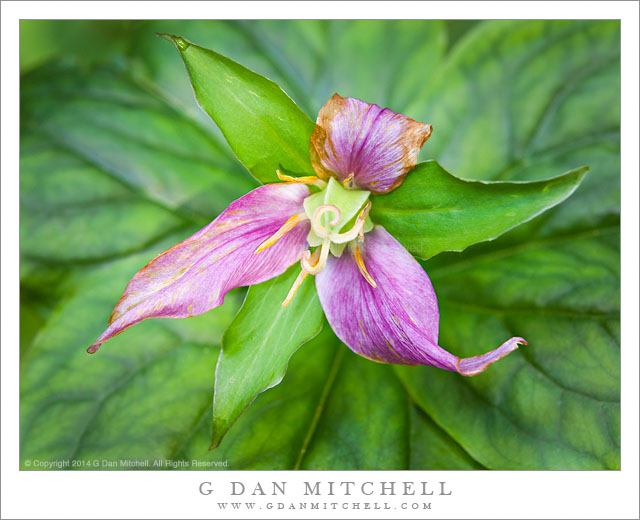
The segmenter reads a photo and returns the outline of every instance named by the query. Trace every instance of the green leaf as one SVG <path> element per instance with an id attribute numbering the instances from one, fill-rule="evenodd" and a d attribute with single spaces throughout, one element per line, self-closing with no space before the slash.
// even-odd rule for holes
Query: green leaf
<path id="1" fill-rule="evenodd" d="M 21 321 L 21 459 L 63 460 L 68 459 L 170 458 L 204 408 L 211 409 L 212 374 L 222 333 L 241 302 L 231 294 L 224 309 L 192 320 L 145 322 L 116 338 L 103 355 L 88 356 L 84 350 L 104 328 L 109 315 L 131 276 L 152 258 L 214 218 L 217 213 L 256 184 L 202 128 L 135 81 L 117 63 L 89 68 L 53 63 L 24 74 L 21 81 L 21 146 L 20 199 L 21 311 L 25 319 Z M 183 407 L 182 399 L 194 407 Z"/>
<path id="2" fill-rule="evenodd" d="M 472 469 L 481 468 L 455 442 L 414 407 L 409 408 L 406 396 L 389 366 L 374 364 L 351 353 L 336 337 L 327 324 L 320 334 L 301 347 L 291 359 L 287 373 L 279 385 L 259 395 L 224 438 L 217 449 L 207 452 L 210 441 L 210 413 L 204 415 L 195 433 L 189 438 L 176 458 L 187 461 L 200 460 L 210 469 L 231 470 L 351 469 L 366 468 Z M 408 416 L 412 421 L 409 429 Z"/>
<path id="3" fill-rule="evenodd" d="M 179 241 L 210 221 L 232 201 L 256 185 L 226 150 L 222 148 L 199 126 L 133 80 L 116 64 L 84 68 L 54 62 L 23 75 L 21 83 L 21 134 L 20 193 L 21 215 L 20 227 L 21 281 L 25 316 L 34 313 L 45 319 L 62 296 L 72 291 L 75 278 L 94 266 L 141 251 L 177 231 L 182 231 Z M 31 337 L 36 333 L 31 327 L 43 324 L 37 319 L 29 328 Z M 141 268 L 151 257 L 140 262 Z"/>
<path id="4" fill-rule="evenodd" d="M 21 468 L 25 459 L 56 460 L 102 461 L 170 459 L 188 436 L 202 413 L 211 409 L 212 370 L 224 330 L 239 305 L 238 294 L 229 294 L 224 306 L 202 316 L 185 320 L 148 320 L 126 331 L 109 342 L 108 348 L 91 357 L 84 350 L 104 328 L 106 321 L 128 278 L 156 252 L 180 239 L 175 234 L 154 248 L 95 268 L 75 284 L 73 293 L 55 307 L 22 360 L 21 383 Z"/>
<path id="5" fill-rule="evenodd" d="M 325 68 L 319 76 L 315 90 L 323 89 L 315 97 L 318 109 L 336 92 L 346 96 L 388 106 L 397 111 L 402 111 L 430 81 L 430 72 L 437 70 L 445 50 L 447 35 L 442 21 L 410 20 L 335 20 L 327 23 L 323 47 Z"/>
<path id="6" fill-rule="evenodd" d="M 302 469 L 336 469 L 353 470 L 392 469 L 406 466 L 408 456 L 408 407 L 399 405 L 405 397 L 402 387 L 386 366 L 370 362 L 349 351 L 343 346 L 344 359 L 341 363 L 336 378 L 322 405 L 322 413 L 314 430 L 312 441 L 296 466 Z"/>
<path id="7" fill-rule="evenodd" d="M 412 108 L 435 128 L 428 151 L 442 164 L 467 178 L 524 180 L 544 178 L 579 164 L 590 164 L 591 170 L 573 196 L 556 208 L 490 243 L 474 245 L 463 253 L 439 255 L 424 264 L 438 294 L 441 315 L 440 344 L 461 356 L 478 354 L 514 335 L 525 337 L 530 343 L 477 377 L 466 379 L 429 368 L 396 368 L 405 386 L 418 405 L 477 461 L 491 469 L 614 469 L 620 467 L 619 236 L 620 181 L 619 176 L 619 22 L 520 22 L 481 23 L 461 40 L 424 99 L 416 99 Z"/>
<path id="8" fill-rule="evenodd" d="M 422 470 L 466 470 L 485 469 L 458 445 L 449 435 L 436 425 L 424 411 L 415 406 L 410 406 L 410 454 L 409 469 Z"/>
<path id="9" fill-rule="evenodd" d="M 420 157 L 434 158 L 445 168 L 461 178 L 499 180 L 534 180 L 548 178 L 581 165 L 589 165 L 591 170 L 580 189 L 581 197 L 573 197 L 560 206 L 548 223 L 545 232 L 556 232 L 580 225 L 583 229 L 597 225 L 607 215 L 619 215 L 620 195 L 620 22 L 587 20 L 561 21 L 520 21 L 494 21 L 477 24 L 452 50 L 443 66 L 428 84 L 424 94 L 414 97 L 405 114 L 434 126 L 433 134 L 423 149 Z"/>
<path id="10" fill-rule="evenodd" d="M 276 82 L 286 92 L 290 94 L 309 117 L 313 120 L 324 103 L 335 93 L 383 104 L 402 112 L 410 101 L 418 97 L 440 64 L 446 47 L 447 37 L 444 23 L 436 20 L 417 20 L 401 21 L 379 20 L 355 21 L 335 20 L 183 21 L 162 20 L 151 23 L 149 29 L 162 33 L 181 34 L 190 40 L 212 49 Z M 140 37 L 135 54 L 141 58 L 140 66 L 171 99 L 198 118 L 198 111 L 194 110 L 193 93 L 181 64 L 171 57 L 168 47 L 156 45 L 153 39 Z"/>
<path id="11" fill-rule="evenodd" d="M 444 267 L 428 270 L 438 292 L 441 315 L 440 344 L 461 357 L 480 353 L 516 334 L 530 342 L 477 377 L 464 378 L 429 367 L 395 367 L 413 399 L 480 463 L 492 469 L 615 469 L 619 467 L 620 350 L 619 345 L 619 235 L 616 227 L 504 247 Z"/>
<path id="12" fill-rule="evenodd" d="M 315 125 L 276 84 L 264 77 L 219 54 L 189 42 L 180 36 L 161 35 L 175 44 L 183 59 L 198 102 L 217 124 L 237 157 L 260 182 L 277 182 L 276 170 L 281 169 L 299 174 L 314 173 L 308 155 L 309 140 Z"/>
<path id="13" fill-rule="evenodd" d="M 218 445 L 225 434 L 238 417 L 259 393 L 278 384 L 283 378 L 290 358 L 301 345 L 319 333 L 323 323 L 323 313 L 317 297 L 312 278 L 304 281 L 287 307 L 281 306 L 299 273 L 299 266 L 295 265 L 280 276 L 251 288 L 241 310 L 225 333 L 222 352 L 216 370 L 216 381 L 214 398 L 212 448 Z"/>
<path id="14" fill-rule="evenodd" d="M 444 251 L 461 251 L 475 243 L 494 239 L 514 227 L 531 219 L 569 197 L 580 184 L 588 168 L 582 167 L 545 181 L 523 182 L 508 182 L 466 181 L 455 177 L 445 170 L 435 161 L 418 164 L 400 187 L 387 195 L 374 198 L 371 212 L 372 220 L 382 225 L 404 245 L 412 254 L 425 259 Z"/>
<path id="15" fill-rule="evenodd" d="M 122 52 L 131 46 L 131 41 L 138 33 L 146 22 L 138 20 L 54 20 L 20 19 L 20 69 L 22 74 L 50 60 L 63 57 L 85 62 L 95 62 L 104 60 L 105 56 Z"/>
<path id="16" fill-rule="evenodd" d="M 206 468 L 231 470 L 248 469 L 255 470 L 294 469 L 311 441 L 316 422 L 322 413 L 322 406 L 334 381 L 344 347 L 327 324 L 318 335 L 302 346 L 290 360 L 286 375 L 280 384 L 258 395 L 255 400 L 239 418 L 235 424 L 224 437 L 218 448 L 208 451 L 211 441 L 211 408 L 203 416 L 197 431 L 185 442 L 182 451 L 176 455 L 185 461 L 198 460 L 206 462 L 227 461 L 227 466 L 211 466 Z"/>

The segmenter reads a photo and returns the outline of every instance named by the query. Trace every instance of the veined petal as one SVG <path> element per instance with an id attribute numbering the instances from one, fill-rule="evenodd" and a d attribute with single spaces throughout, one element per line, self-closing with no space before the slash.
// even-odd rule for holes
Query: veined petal
<path id="1" fill-rule="evenodd" d="M 339 258 L 330 257 L 324 270 L 316 276 L 316 285 L 320 301 L 329 322 L 336 335 L 356 353 L 379 362 L 414 365 L 419 364 L 430 365 L 467 375 L 474 375 L 481 372 L 494 362 L 517 348 L 518 343 L 527 343 L 521 338 L 512 338 L 500 347 L 480 356 L 461 359 L 438 346 L 439 313 L 436 296 L 427 274 L 412 256 L 382 226 L 377 226 L 365 236 L 364 243 L 360 245 L 362 262 L 377 284 L 375 288 L 363 277 L 352 255 L 344 254 Z"/>
<path id="2" fill-rule="evenodd" d="M 296 262 L 307 248 L 306 237 L 310 228 L 308 220 L 300 221 L 271 246 L 256 254 L 257 247 L 273 235 L 295 214 L 304 213 L 303 201 L 309 194 L 308 188 L 300 184 L 272 184 L 259 187 L 234 202 L 212 222 L 190 237 L 157 256 L 133 277 L 127 286 L 110 319 L 109 326 L 90 348 L 88 352 L 95 352 L 102 343 L 142 320 L 153 317 L 180 318 L 199 315 L 222 304 L 226 293 L 236 287 L 257 284 L 279 275 Z"/>
<path id="3" fill-rule="evenodd" d="M 420 149 L 431 133 L 431 125 L 421 123 L 396 112 L 352 98 L 344 98 L 336 94 L 322 107 L 318 115 L 317 123 L 310 140 L 310 158 L 313 166 L 320 177 L 327 178 L 333 176 L 344 182 L 353 183 L 359 188 L 378 193 L 386 193 L 398 187 L 408 172 L 415 167 Z"/>

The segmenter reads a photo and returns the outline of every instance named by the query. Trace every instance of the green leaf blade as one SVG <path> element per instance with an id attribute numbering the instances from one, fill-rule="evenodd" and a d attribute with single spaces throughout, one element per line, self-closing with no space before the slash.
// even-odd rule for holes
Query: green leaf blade
<path id="1" fill-rule="evenodd" d="M 224 330 L 240 303 L 237 293 L 229 294 L 224 305 L 204 315 L 186 320 L 157 319 L 145 321 L 114 338 L 104 352 L 91 356 L 86 353 L 86 347 L 104 327 L 106 320 L 126 281 L 144 262 L 176 241 L 179 237 L 173 236 L 151 249 L 92 268 L 79 278 L 65 299 L 56 305 L 21 362 L 21 460 L 38 459 L 43 461 L 72 460 L 87 462 L 90 466 L 80 466 L 75 469 L 110 469 L 92 464 L 94 460 L 115 462 L 117 470 L 119 460 L 171 459 L 175 447 L 186 438 L 203 409 L 211 410 L 211 368 L 215 362 Z"/>
<path id="2" fill-rule="evenodd" d="M 415 405 L 410 405 L 410 452 L 409 469 L 416 470 L 471 470 L 486 469 L 476 461 L 455 442 L 449 435 L 436 425 L 424 411 Z"/>
<path id="3" fill-rule="evenodd" d="M 576 169 L 554 178 L 543 181 L 525 182 L 502 182 L 466 181 L 453 176 L 433 160 L 417 165 L 400 187 L 387 195 L 373 198 L 371 216 L 375 223 L 381 224 L 413 254 L 425 259 L 444 251 L 461 251 L 476 243 L 494 239 L 516 226 L 529 220 L 566 199 L 577 189 L 589 168 L 585 167 Z"/>
<path id="4" fill-rule="evenodd" d="M 281 169 L 299 174 L 313 174 L 308 152 L 309 140 L 315 125 L 275 83 L 260 75 L 217 53 L 186 41 L 181 37 L 161 35 L 176 45 L 184 61 L 197 100 L 202 108 L 217 124 L 237 157 L 261 183 L 278 181 L 276 170 Z"/>
<path id="5" fill-rule="evenodd" d="M 380 470 L 406 467 L 409 455 L 408 436 L 408 407 L 398 405 L 405 397 L 402 387 L 388 366 L 371 362 L 355 354 L 342 344 L 343 355 L 335 380 L 322 405 L 322 411 L 308 447 L 299 464 L 300 469 L 323 470 L 339 468 L 345 470 Z"/>
<path id="6" fill-rule="evenodd" d="M 207 413 L 194 436 L 186 442 L 178 456 L 186 460 L 229 461 L 227 466 L 213 466 L 206 469 L 251 470 L 293 470 L 307 445 L 321 409 L 326 388 L 332 380 L 333 367 L 343 347 L 327 325 L 318 335 L 301 347 L 291 359 L 285 376 L 281 383 L 258 396 L 224 437 L 218 448 L 208 451 L 211 439 L 211 408 Z"/>
<path id="7" fill-rule="evenodd" d="M 318 334 L 322 328 L 324 316 L 317 297 L 313 280 L 308 278 L 304 281 L 287 307 L 282 309 L 281 305 L 299 272 L 298 266 L 292 266 L 287 272 L 276 278 L 250 288 L 242 308 L 226 332 L 223 341 L 223 349 L 217 365 L 214 400 L 212 448 L 217 447 L 228 430 L 240 415 L 259 393 L 278 384 L 284 376 L 290 358 L 301 345 Z"/>
<path id="8" fill-rule="evenodd" d="M 483 255 L 469 255 L 469 260 L 428 270 L 438 293 L 440 309 L 440 343 L 458 356 L 474 355 L 516 333 L 530 342 L 477 377 L 463 378 L 427 367 L 394 367 L 415 402 L 474 458 L 490 469 L 619 469 L 620 357 L 619 334 L 619 238 L 617 228 L 596 233 L 572 235 L 514 245 L 496 243 L 494 250 Z"/>

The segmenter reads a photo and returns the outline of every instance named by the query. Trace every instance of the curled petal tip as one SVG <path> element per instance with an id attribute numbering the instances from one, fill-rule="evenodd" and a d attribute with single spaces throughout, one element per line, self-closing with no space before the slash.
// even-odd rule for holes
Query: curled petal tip
<path id="1" fill-rule="evenodd" d="M 87 349 L 87 353 L 92 354 L 93 354 L 96 352 L 97 352 L 101 345 L 101 343 L 96 343 L 92 345 Z"/>
<path id="2" fill-rule="evenodd" d="M 460 374 L 464 376 L 474 376 L 484 371 L 492 364 L 501 359 L 518 348 L 520 344 L 525 345 L 529 345 L 522 337 L 513 337 L 508 340 L 501 346 L 485 354 L 468 358 L 461 359 L 458 364 L 457 369 Z"/>

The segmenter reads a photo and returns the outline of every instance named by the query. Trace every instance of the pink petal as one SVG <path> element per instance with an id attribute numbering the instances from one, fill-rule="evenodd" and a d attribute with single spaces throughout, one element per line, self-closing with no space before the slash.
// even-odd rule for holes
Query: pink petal
<path id="1" fill-rule="evenodd" d="M 415 167 L 419 151 L 431 133 L 431 125 L 421 123 L 393 111 L 352 98 L 344 98 L 336 94 L 322 107 L 318 115 L 317 124 L 310 140 L 310 156 L 312 164 L 319 176 L 326 178 L 333 176 L 345 181 L 352 173 L 356 187 L 379 193 L 386 193 L 398 187 L 408 172 Z"/>
<path id="2" fill-rule="evenodd" d="M 271 184 L 257 188 L 234 202 L 212 222 L 190 237 L 157 256 L 133 277 L 127 286 L 110 319 L 109 326 L 87 351 L 95 352 L 102 343 L 142 320 L 153 317 L 180 318 L 199 315 L 222 304 L 226 293 L 236 287 L 257 284 L 279 275 L 298 260 L 307 248 L 306 237 L 310 228 L 308 220 L 302 221 L 271 246 L 256 254 L 256 248 L 275 233 L 292 215 L 304 212 L 303 201 L 309 194 L 308 188 L 300 184 Z"/>
<path id="3" fill-rule="evenodd" d="M 438 346 L 438 334 L 439 314 L 436 296 L 427 274 L 412 256 L 382 226 L 376 226 L 365 238 L 361 251 L 364 264 L 376 284 L 375 289 L 362 276 L 352 256 L 346 252 L 339 258 L 331 257 L 324 270 L 316 276 L 316 285 L 320 301 L 329 322 L 336 335 L 356 353 L 379 362 L 413 365 L 417 364 L 430 365 L 467 375 L 474 375 L 481 372 L 494 362 L 517 348 L 518 343 L 527 343 L 521 338 L 512 338 L 500 347 L 481 356 L 461 359 Z"/>

